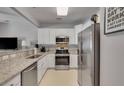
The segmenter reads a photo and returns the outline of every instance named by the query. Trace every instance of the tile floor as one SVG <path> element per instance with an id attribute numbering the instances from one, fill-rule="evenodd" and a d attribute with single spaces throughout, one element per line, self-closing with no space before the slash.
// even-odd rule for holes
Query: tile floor
<path id="1" fill-rule="evenodd" d="M 45 74 L 42 80 L 41 81 L 40 86 L 78 86 L 77 79 L 77 70 L 76 69 L 68 70 L 59 70 L 49 69 Z"/>

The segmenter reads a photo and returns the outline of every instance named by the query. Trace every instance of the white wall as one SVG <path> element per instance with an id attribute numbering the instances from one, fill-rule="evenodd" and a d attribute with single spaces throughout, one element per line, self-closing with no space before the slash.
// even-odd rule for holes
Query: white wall
<path id="1" fill-rule="evenodd" d="M 14 37 L 25 38 L 27 42 L 28 47 L 30 45 L 30 41 L 38 40 L 37 39 L 37 34 L 38 28 L 33 25 L 27 21 L 19 17 L 20 18 L 15 17 L 15 19 L 11 19 L 8 23 L 0 23 L 0 36 L 3 37 L 8 37 L 6 36 L 10 37 Z M 8 19 L 9 16 L 8 15 L 4 15 L 2 16 L 7 16 Z M 0 16 L 1 18 L 3 17 L 1 16 Z"/>
<path id="2" fill-rule="evenodd" d="M 101 20 L 101 58 L 100 62 L 101 61 L 100 65 L 101 69 L 101 85 L 124 85 L 124 32 L 116 33 L 109 35 L 104 35 L 104 11 L 102 7 L 100 12 Z"/>

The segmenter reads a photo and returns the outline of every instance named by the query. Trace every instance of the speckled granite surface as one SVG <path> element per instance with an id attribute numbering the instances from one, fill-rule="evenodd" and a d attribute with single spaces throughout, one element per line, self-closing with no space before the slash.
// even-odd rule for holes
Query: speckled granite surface
<path id="1" fill-rule="evenodd" d="M 37 58 L 31 59 L 27 59 L 27 57 L 17 58 L 7 60 L 3 61 L 0 62 L 0 85 L 2 85 L 8 81 L 16 75 L 21 72 L 25 69 L 32 64 L 36 62 L 48 54 L 55 54 L 55 50 L 51 51 L 51 50 L 48 52 L 43 53 L 43 52 L 38 54 L 42 55 L 41 56 Z M 70 54 L 77 54 L 77 49 L 71 49 L 69 50 Z"/>
<path id="2" fill-rule="evenodd" d="M 47 52 L 43 53 L 40 53 L 41 56 L 37 58 L 32 59 L 22 58 L 18 59 L 20 58 L 16 58 L 12 60 L 8 60 L 6 61 L 0 62 L 0 85 L 2 85 L 9 80 L 19 73 L 21 72 L 26 68 L 32 64 L 36 62 L 43 57 L 50 53 L 51 52 Z"/>
<path id="3" fill-rule="evenodd" d="M 0 56 L 2 56 L 12 54 L 16 53 L 21 52 L 32 50 L 34 49 L 21 49 L 19 50 L 0 50 Z"/>

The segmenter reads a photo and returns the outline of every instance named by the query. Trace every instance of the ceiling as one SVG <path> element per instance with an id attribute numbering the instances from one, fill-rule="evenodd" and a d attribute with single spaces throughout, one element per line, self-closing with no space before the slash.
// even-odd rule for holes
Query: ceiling
<path id="1" fill-rule="evenodd" d="M 81 23 L 85 21 L 89 18 L 94 14 L 98 12 L 99 8 L 97 7 L 69 7 L 68 14 L 68 15 L 62 18 L 57 16 L 56 8 L 54 7 L 35 7 L 31 8 L 30 6 L 30 8 L 26 8 L 26 9 L 31 16 L 36 20 L 41 27 L 54 27 L 52 26 L 61 27 L 72 27 L 76 24 L 77 24 Z"/>
<path id="2" fill-rule="evenodd" d="M 57 14 L 56 7 L 16 7 L 14 8 L 7 9 L 3 8 L 0 8 L 0 11 L 4 13 L 7 13 L 8 9 L 10 12 L 10 9 L 19 14 L 23 17 L 24 17 L 29 21 L 34 24 L 38 27 L 53 27 L 64 28 L 62 27 L 66 28 L 70 28 L 75 27 L 73 26 L 84 22 L 88 19 L 94 14 L 98 12 L 99 8 L 97 7 L 69 7 L 68 11 L 68 15 L 64 17 L 58 17 Z M 12 14 L 12 11 L 11 12 Z"/>
<path id="3" fill-rule="evenodd" d="M 13 10 L 8 7 L 0 7 L 0 13 L 3 14 L 7 15 L 11 15 L 16 16 L 14 15 L 18 16 L 17 15 Z"/>

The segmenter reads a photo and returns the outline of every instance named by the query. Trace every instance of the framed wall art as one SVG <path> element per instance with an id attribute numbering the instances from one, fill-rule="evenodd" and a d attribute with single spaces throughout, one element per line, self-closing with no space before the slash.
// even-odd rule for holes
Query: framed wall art
<path id="1" fill-rule="evenodd" d="M 122 31 L 124 31 L 124 7 L 106 7 L 104 11 L 104 33 L 105 35 L 108 34 L 114 33 Z"/>

